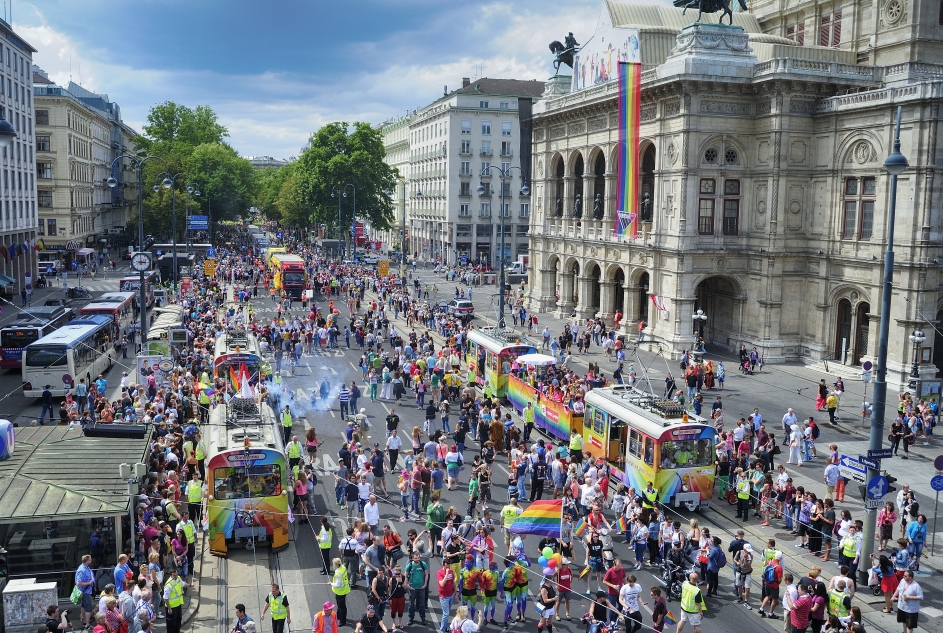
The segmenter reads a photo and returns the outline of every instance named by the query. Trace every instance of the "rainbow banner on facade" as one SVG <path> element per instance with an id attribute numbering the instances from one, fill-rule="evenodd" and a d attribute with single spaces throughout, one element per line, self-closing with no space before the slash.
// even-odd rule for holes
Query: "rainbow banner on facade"
<path id="1" fill-rule="evenodd" d="M 516 534 L 529 534 L 545 536 L 559 539 L 561 535 L 561 530 L 563 499 L 554 500 L 540 500 L 532 502 L 514 521 L 508 530 Z"/>
<path id="2" fill-rule="evenodd" d="M 639 159 L 641 72 L 641 63 L 620 62 L 619 67 L 619 87 L 618 102 L 619 134 L 617 176 L 617 202 L 613 233 L 618 238 L 626 236 L 637 239 L 638 231 L 639 186 Z"/>

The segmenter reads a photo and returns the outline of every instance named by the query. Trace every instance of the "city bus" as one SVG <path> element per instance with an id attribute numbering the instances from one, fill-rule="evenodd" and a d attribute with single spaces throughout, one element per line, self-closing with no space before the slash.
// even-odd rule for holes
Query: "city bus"
<path id="1" fill-rule="evenodd" d="M 658 503 L 677 506 L 684 504 L 691 511 L 706 507 L 713 493 L 715 473 L 715 430 L 709 420 L 686 412 L 683 405 L 622 385 L 590 390 L 586 395 L 583 434 L 583 447 L 594 459 L 601 458 L 608 462 L 612 476 L 639 492 L 645 490 L 650 480 L 658 491 Z"/>
<path id="2" fill-rule="evenodd" d="M 154 288 L 160 284 L 160 277 L 158 271 L 148 271 L 144 273 L 146 286 L 145 289 L 146 307 L 149 308 L 153 306 L 155 302 Z M 119 290 L 122 292 L 133 292 L 137 295 L 140 285 L 140 275 L 130 275 L 121 279 L 119 283 Z"/>
<path id="3" fill-rule="evenodd" d="M 69 393 L 79 378 L 85 378 L 87 384 L 111 367 L 114 361 L 113 319 L 104 315 L 94 315 L 74 320 L 26 347 L 22 362 L 23 393 L 28 397 L 41 397 L 45 385 L 49 385 L 54 397 L 63 397 Z"/>
<path id="4" fill-rule="evenodd" d="M 63 306 L 37 306 L 24 309 L 17 316 L 13 324 L 0 329 L 0 368 L 20 368 L 22 364 L 22 353 L 26 346 L 46 336 L 71 320 L 73 313 L 70 308 Z"/>
<path id="5" fill-rule="evenodd" d="M 507 399 L 508 379 L 511 369 L 511 364 L 518 356 L 535 353 L 537 349 L 524 335 L 509 329 L 499 329 L 495 327 L 483 327 L 469 331 L 465 352 L 466 365 L 474 367 L 477 386 L 494 398 Z"/>
<path id="6" fill-rule="evenodd" d="M 116 341 L 121 341 L 121 336 L 128 333 L 130 326 L 135 322 L 135 314 L 133 293 L 115 293 L 131 295 L 120 301 L 108 302 L 96 301 L 80 308 L 80 317 L 85 317 L 95 315 L 105 315 L 112 319 L 115 330 L 114 337 Z"/>
<path id="7" fill-rule="evenodd" d="M 227 403 L 218 405 L 210 415 L 210 422 L 205 428 L 208 455 L 206 474 L 208 495 L 207 510 L 208 535 L 211 554 L 225 558 L 231 546 L 268 542 L 275 552 L 288 547 L 288 472 L 281 429 L 274 411 L 266 403 L 235 397 Z"/>

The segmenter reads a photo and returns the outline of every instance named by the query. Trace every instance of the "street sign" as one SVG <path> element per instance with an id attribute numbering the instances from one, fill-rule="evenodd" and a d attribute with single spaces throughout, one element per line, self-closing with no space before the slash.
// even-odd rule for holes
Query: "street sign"
<path id="1" fill-rule="evenodd" d="M 210 277 L 215 275 L 215 260 L 204 260 L 204 276 Z"/>
<path id="2" fill-rule="evenodd" d="M 861 378 L 864 383 L 870 383 L 873 377 L 873 363 L 870 361 L 865 361 L 862 365 L 862 371 Z"/>
<path id="3" fill-rule="evenodd" d="M 856 459 L 846 455 L 841 454 L 839 457 L 839 467 L 841 476 L 847 479 L 855 481 L 863 484 L 866 480 L 866 468 Z"/>
<path id="4" fill-rule="evenodd" d="M 378 274 L 381 278 L 389 275 L 389 259 L 382 259 L 378 261 Z"/>
<path id="5" fill-rule="evenodd" d="M 206 259 L 210 259 L 215 260 L 217 257 L 217 252 L 215 248 L 213 247 L 208 247 L 206 253 Z"/>
<path id="6" fill-rule="evenodd" d="M 868 450 L 868 457 L 875 459 L 889 459 L 893 457 L 893 451 L 889 448 L 884 449 Z"/>
<path id="7" fill-rule="evenodd" d="M 862 382 L 866 383 L 870 383 L 872 381 L 873 377 L 873 372 L 869 371 L 865 371 L 861 373 L 861 376 Z"/>
<path id="8" fill-rule="evenodd" d="M 931 479 L 930 484 L 932 489 L 938 492 L 943 491 L 943 475 L 936 475 Z"/>
<path id="9" fill-rule="evenodd" d="M 888 481 L 884 476 L 878 475 L 870 479 L 867 486 L 867 495 L 869 499 L 880 499 L 886 495 L 888 487 Z"/>
<path id="10" fill-rule="evenodd" d="M 187 218 L 187 224 L 189 230 L 208 230 L 208 216 L 200 216 L 192 215 Z"/>
<path id="11" fill-rule="evenodd" d="M 943 455 L 941 455 L 936 458 L 935 457 L 934 465 L 937 471 L 943 471 Z"/>
<path id="12" fill-rule="evenodd" d="M 870 499 L 865 499 L 864 505 L 866 510 L 871 510 L 878 509 L 884 506 L 884 502 L 880 499 L 872 499 L 868 498 Z"/>
<path id="13" fill-rule="evenodd" d="M 859 455 L 858 460 L 864 467 L 876 470 L 880 469 L 880 461 L 870 458 L 865 456 Z"/>

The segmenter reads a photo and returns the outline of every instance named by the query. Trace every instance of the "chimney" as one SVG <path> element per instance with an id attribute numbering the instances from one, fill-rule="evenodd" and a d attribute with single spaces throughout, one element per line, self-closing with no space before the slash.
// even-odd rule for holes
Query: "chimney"
<path id="1" fill-rule="evenodd" d="M 464 77 L 462 79 L 462 87 L 464 88 L 469 86 L 470 84 L 470 78 Z"/>

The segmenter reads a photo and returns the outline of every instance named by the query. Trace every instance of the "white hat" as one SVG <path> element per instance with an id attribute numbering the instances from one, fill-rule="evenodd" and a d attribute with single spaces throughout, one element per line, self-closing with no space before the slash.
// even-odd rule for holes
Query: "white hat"
<path id="1" fill-rule="evenodd" d="M 751 552 L 753 551 L 752 545 L 748 543 L 747 542 L 744 546 L 744 550 Z"/>

